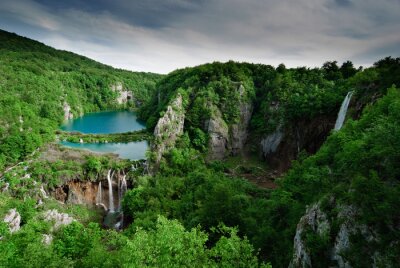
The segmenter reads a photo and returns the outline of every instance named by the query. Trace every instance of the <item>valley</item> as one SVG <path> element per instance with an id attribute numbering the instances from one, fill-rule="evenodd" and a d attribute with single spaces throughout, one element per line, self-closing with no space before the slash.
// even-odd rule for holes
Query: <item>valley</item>
<path id="1" fill-rule="evenodd" d="M 119 70 L 70 52 L 57 50 L 36 41 L 0 30 L 0 258 L 0 267 L 300 267 L 396 267 L 400 261 L 400 172 L 398 164 L 400 160 L 400 58 L 387 57 L 366 68 L 355 68 L 351 62 L 327 62 L 319 68 L 276 66 L 231 61 L 210 63 L 176 70 L 166 75 Z"/>

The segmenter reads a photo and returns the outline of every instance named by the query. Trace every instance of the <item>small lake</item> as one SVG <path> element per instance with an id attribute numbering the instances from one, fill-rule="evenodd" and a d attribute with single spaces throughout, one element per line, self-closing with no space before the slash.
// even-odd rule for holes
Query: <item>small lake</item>
<path id="1" fill-rule="evenodd" d="M 84 116 L 76 119 L 67 121 L 61 126 L 61 130 L 69 132 L 76 131 L 86 134 L 101 134 L 120 133 L 132 131 L 136 131 L 144 129 L 145 125 L 137 119 L 135 112 L 125 111 L 108 111 L 106 112 L 102 112 L 85 114 Z M 60 144 L 66 147 L 88 150 L 93 152 L 104 153 L 112 153 L 117 154 L 120 158 L 133 160 L 146 159 L 145 154 L 149 146 L 147 141 L 132 142 L 124 143 L 74 143 L 65 141 L 61 141 Z"/>
<path id="2" fill-rule="evenodd" d="M 139 121 L 135 113 L 128 111 L 105 111 L 107 112 L 88 113 L 83 116 L 66 122 L 61 126 L 61 130 L 70 132 L 74 131 L 78 131 L 82 133 L 89 134 L 101 134 L 120 133 L 140 130 L 145 128 L 145 124 Z"/>
<path id="3" fill-rule="evenodd" d="M 74 143 L 66 141 L 61 141 L 60 144 L 66 147 L 78 149 L 88 150 L 93 152 L 102 153 L 110 153 L 117 154 L 119 158 L 132 160 L 136 160 L 145 159 L 145 154 L 147 150 L 148 146 L 148 142 L 146 141 L 135 142 L 123 143 Z"/>

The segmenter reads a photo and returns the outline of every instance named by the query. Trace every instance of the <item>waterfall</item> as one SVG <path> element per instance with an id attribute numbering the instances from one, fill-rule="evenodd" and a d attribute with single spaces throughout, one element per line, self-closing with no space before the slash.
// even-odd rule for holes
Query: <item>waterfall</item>
<path id="1" fill-rule="evenodd" d="M 113 173 L 111 173 L 111 168 L 108 172 L 107 178 L 108 182 L 109 190 L 109 210 L 110 212 L 114 212 L 114 201 L 113 196 L 112 183 L 112 179 Z"/>
<path id="2" fill-rule="evenodd" d="M 119 196 L 119 206 L 118 210 L 121 211 L 122 201 L 122 199 L 124 195 L 127 190 L 127 188 L 126 175 L 124 175 L 120 181 L 119 186 L 119 192 L 118 190 Z"/>
<path id="3" fill-rule="evenodd" d="M 339 130 L 342 128 L 346 115 L 348 107 L 349 104 L 353 93 L 351 90 L 350 92 L 348 92 L 340 108 L 337 119 L 335 125 L 334 130 Z"/>
<path id="4" fill-rule="evenodd" d="M 98 187 L 98 189 L 96 197 L 96 204 L 100 204 L 104 202 L 101 201 L 103 201 L 102 194 L 102 185 L 100 180 Z"/>

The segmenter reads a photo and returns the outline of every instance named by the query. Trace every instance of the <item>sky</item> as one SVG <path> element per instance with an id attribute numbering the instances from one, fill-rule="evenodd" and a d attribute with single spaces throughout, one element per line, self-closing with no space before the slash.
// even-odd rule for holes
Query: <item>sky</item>
<path id="1" fill-rule="evenodd" d="M 305 66 L 310 67 L 320 66 L 328 60 L 337 60 L 340 65 L 343 61 L 350 60 L 357 66 L 361 65 L 365 67 L 386 56 L 400 57 L 400 0 L 196 0 L 4 0 L 0 0 L 0 29 L 16 33 L 39 41 L 56 48 L 74 52 L 115 67 L 135 71 L 167 73 L 176 69 L 216 61 L 224 62 L 229 60 L 268 64 L 275 66 L 283 62 L 287 67 Z"/>

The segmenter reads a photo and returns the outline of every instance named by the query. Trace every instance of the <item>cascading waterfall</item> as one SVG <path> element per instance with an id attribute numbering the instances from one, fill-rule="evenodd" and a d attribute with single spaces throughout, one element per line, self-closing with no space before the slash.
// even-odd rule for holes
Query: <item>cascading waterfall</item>
<path id="1" fill-rule="evenodd" d="M 349 104 L 353 93 L 351 90 L 350 92 L 348 92 L 340 108 L 337 119 L 335 125 L 334 130 L 339 130 L 342 128 L 346 115 L 348 107 Z"/>
<path id="2" fill-rule="evenodd" d="M 121 211 L 122 199 L 124 195 L 127 190 L 127 188 L 126 175 L 123 175 L 122 179 L 120 181 L 118 191 L 119 197 L 118 195 L 119 199 L 119 204 L 118 211 Z"/>
<path id="3" fill-rule="evenodd" d="M 117 202 L 118 205 L 116 209 L 114 206 L 114 195 L 112 183 L 114 172 L 111 168 L 108 172 L 107 177 L 109 192 L 109 202 L 108 213 L 106 213 L 103 224 L 108 227 L 113 228 L 120 231 L 123 227 L 123 215 L 121 203 L 123 197 L 127 190 L 127 186 L 126 175 L 122 170 L 122 178 L 120 173 L 119 175 L 118 184 L 117 182 L 118 191 Z M 106 206 L 103 203 L 103 196 L 102 189 L 100 181 L 96 199 L 97 205 L 102 205 L 106 210 Z"/>
<path id="4" fill-rule="evenodd" d="M 108 172 L 107 177 L 109 189 L 109 210 L 110 212 L 114 212 L 114 201 L 113 196 L 112 183 L 112 179 L 113 173 L 110 172 L 112 171 L 111 168 Z"/>
<path id="5" fill-rule="evenodd" d="M 96 205 L 98 205 L 103 203 L 102 192 L 102 185 L 100 180 L 98 187 L 98 189 L 96 197 Z"/>

